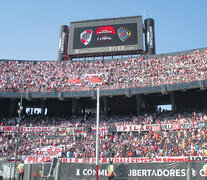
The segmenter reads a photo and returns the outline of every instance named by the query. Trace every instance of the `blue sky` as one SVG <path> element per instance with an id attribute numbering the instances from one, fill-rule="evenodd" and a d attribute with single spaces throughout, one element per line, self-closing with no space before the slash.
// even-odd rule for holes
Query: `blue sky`
<path id="1" fill-rule="evenodd" d="M 40 60 L 57 60 L 57 53 L 59 33 L 60 26 L 64 24 L 69 25 L 69 22 L 75 21 L 95 19 L 121 17 L 142 15 L 143 19 L 148 18 L 154 18 L 155 22 L 156 48 L 157 54 L 207 47 L 207 14 L 206 10 L 207 6 L 207 0 L 122 0 L 105 0 L 103 1 L 97 0 L 16 0 L 2 0 L 0 3 L 0 59 Z"/>

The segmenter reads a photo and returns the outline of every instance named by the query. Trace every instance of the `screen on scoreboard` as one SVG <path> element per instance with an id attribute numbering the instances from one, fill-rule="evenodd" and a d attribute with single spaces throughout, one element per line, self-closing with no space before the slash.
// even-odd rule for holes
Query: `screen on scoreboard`
<path id="1" fill-rule="evenodd" d="M 81 54 L 85 54 L 89 53 L 91 54 L 96 53 L 101 53 L 101 54 L 113 52 L 143 50 L 143 45 L 142 20 L 140 16 L 135 17 L 122 18 L 112 19 L 94 20 L 90 21 L 74 22 L 70 25 L 69 41 L 69 45 L 68 54 L 70 55 Z"/>
<path id="2" fill-rule="evenodd" d="M 111 46 L 124 45 L 133 45 L 137 43 L 137 23 L 132 23 L 134 24 L 126 24 L 99 26 L 80 28 L 75 28 L 74 31 L 73 48 L 76 49 L 86 48 L 97 47 Z"/>

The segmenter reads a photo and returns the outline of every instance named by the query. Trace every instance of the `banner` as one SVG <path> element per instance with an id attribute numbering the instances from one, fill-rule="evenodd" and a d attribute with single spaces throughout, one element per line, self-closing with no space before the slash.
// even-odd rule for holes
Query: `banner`
<path id="1" fill-rule="evenodd" d="M 193 123 L 175 123 L 171 124 L 161 124 L 161 129 L 164 130 L 174 130 L 185 129 L 189 129 L 194 128 L 194 127 Z"/>
<path id="2" fill-rule="evenodd" d="M 67 128 L 66 129 L 68 135 L 74 135 L 74 133 L 75 129 L 71 127 Z"/>
<path id="3" fill-rule="evenodd" d="M 63 136 L 67 135 L 67 129 L 65 128 L 59 128 L 59 136 Z"/>
<path id="4" fill-rule="evenodd" d="M 80 132 L 84 131 L 84 127 L 76 127 L 75 129 L 74 127 L 74 132 Z"/>
<path id="5" fill-rule="evenodd" d="M 151 126 L 151 130 L 154 131 L 160 131 L 161 129 L 160 124 L 152 124 Z"/>
<path id="6" fill-rule="evenodd" d="M 19 132 L 45 132 L 52 131 L 54 129 L 58 129 L 55 127 L 26 127 L 20 126 L 19 128 Z M 15 126 L 0 126 L 0 131 L 3 132 L 12 132 L 17 131 L 17 127 Z"/>
<path id="7" fill-rule="evenodd" d="M 81 83 L 81 79 L 69 79 L 68 82 L 69 84 L 73 84 L 80 85 Z"/>
<path id="8" fill-rule="evenodd" d="M 137 132 L 148 131 L 151 129 L 150 125 L 142 125 L 144 126 L 140 125 L 127 125 L 123 126 L 117 126 L 117 132 L 126 132 L 133 131 Z"/>
<path id="9" fill-rule="evenodd" d="M 164 130 L 173 130 L 173 124 L 161 124 L 161 129 Z"/>
<path id="10" fill-rule="evenodd" d="M 107 126 L 103 126 L 99 128 L 99 131 L 103 131 L 108 130 L 111 132 L 131 132 L 129 131 L 135 132 L 139 132 L 148 131 L 153 130 L 151 131 L 170 130 L 188 129 L 197 128 L 201 128 L 206 126 L 206 122 L 201 122 L 197 123 L 197 121 L 195 126 L 195 123 L 175 123 L 161 124 L 157 124 L 137 125 L 125 125 L 114 127 L 112 127 L 117 129 L 113 129 Z M 74 128 L 72 127 L 66 128 L 52 127 L 26 127 L 20 126 L 19 132 L 45 132 L 53 130 L 59 129 L 60 135 L 62 132 L 62 135 L 69 134 L 74 134 L 74 132 L 81 132 L 85 130 L 85 128 L 83 127 L 78 127 Z M 0 126 L 0 132 L 10 132 L 17 131 L 17 127 L 15 126 Z M 91 128 L 92 131 L 96 131 L 96 127 L 95 126 Z"/>
<path id="11" fill-rule="evenodd" d="M 179 130 L 180 128 L 180 123 L 174 123 L 173 126 L 173 130 Z"/>
<path id="12" fill-rule="evenodd" d="M 113 172 L 114 176 L 114 179 L 131 180 L 138 180 L 136 179 L 143 180 L 176 180 L 191 179 L 195 180 L 206 179 L 207 175 L 206 172 L 207 162 L 196 162 L 192 163 L 186 162 L 170 162 L 168 163 L 148 163 L 144 164 L 136 163 L 138 164 L 128 163 L 129 164 L 120 163 L 114 164 L 114 168 Z M 59 173 L 58 179 L 61 180 L 70 180 L 68 179 L 75 180 L 95 180 L 96 176 L 96 172 L 98 173 L 98 177 L 100 180 L 104 180 L 108 179 L 108 175 L 107 168 L 108 164 L 100 164 L 97 171 L 96 170 L 96 164 L 84 164 L 66 163 L 59 166 L 58 175 Z M 25 173 L 27 178 L 29 173 L 32 175 L 30 180 L 37 179 L 37 177 L 34 177 L 35 172 L 39 172 L 40 168 L 36 168 L 40 164 L 33 164 L 31 165 L 25 165 Z M 48 169 L 49 165 L 45 164 L 45 168 Z M 42 173 L 46 174 L 47 170 Z"/>
<path id="13" fill-rule="evenodd" d="M 100 128 L 99 126 L 99 131 L 105 131 L 109 128 L 106 126 L 101 126 Z M 92 131 L 96 131 L 96 127 L 92 127 L 91 130 Z"/>
<path id="14" fill-rule="evenodd" d="M 206 122 L 200 122 L 202 123 L 198 123 L 198 128 L 201 128 L 206 126 L 205 123 Z"/>
<path id="15" fill-rule="evenodd" d="M 52 148 L 45 147 L 43 148 L 37 148 L 33 150 L 32 149 L 32 153 L 39 155 L 56 155 L 61 152 L 62 152 L 63 149 L 61 148 L 55 147 L 57 148 L 51 147 Z"/>
<path id="16" fill-rule="evenodd" d="M 102 84 L 103 81 L 102 77 L 92 77 L 90 78 L 89 79 L 89 80 L 91 83 Z"/>
<path id="17" fill-rule="evenodd" d="M 56 156 L 23 156 L 22 159 L 23 159 L 25 164 L 41 163 L 46 162 L 51 162 L 51 161 L 54 157 L 58 157 Z"/>
<path id="18" fill-rule="evenodd" d="M 189 129 L 193 128 L 193 123 L 180 123 L 180 129 Z"/>
<path id="19" fill-rule="evenodd" d="M 88 81 L 92 84 L 102 84 L 103 82 L 103 74 L 101 73 L 99 74 L 86 74 L 82 76 L 83 79 L 88 80 L 90 80 Z"/>
<path id="20" fill-rule="evenodd" d="M 178 157 L 156 157 L 152 158 L 146 157 L 141 157 L 123 158 L 99 158 L 99 163 L 108 163 L 111 161 L 114 163 L 158 163 L 173 162 L 177 162 L 200 161 L 207 161 L 207 156 L 192 156 L 188 157 L 186 156 L 184 157 L 180 156 Z M 96 158 L 59 158 L 59 160 L 63 163 L 96 163 Z M 39 163 L 39 162 L 44 160 L 48 162 L 50 160 L 54 157 L 58 157 L 56 156 L 24 156 L 25 160 L 25 163 Z"/>

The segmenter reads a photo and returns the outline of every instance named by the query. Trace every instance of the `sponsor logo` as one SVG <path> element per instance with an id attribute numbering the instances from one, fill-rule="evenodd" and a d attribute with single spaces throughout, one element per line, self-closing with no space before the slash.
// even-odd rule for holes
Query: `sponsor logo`
<path id="1" fill-rule="evenodd" d="M 140 176 L 138 177 L 147 176 L 155 176 L 162 177 L 160 176 L 171 177 L 182 177 L 186 176 L 186 170 L 184 169 L 169 169 L 171 170 L 166 169 L 162 170 L 163 169 L 152 169 L 154 170 L 150 169 L 130 169 L 130 171 L 128 175 L 129 176 Z"/>
<path id="2" fill-rule="evenodd" d="M 98 37 L 97 40 L 100 41 L 104 41 L 108 43 L 108 42 L 112 40 L 112 38 L 111 37 L 103 36 L 102 37 Z"/>
<path id="3" fill-rule="evenodd" d="M 116 34 L 115 28 L 112 26 L 100 26 L 102 27 L 98 27 L 95 33 L 96 35 L 111 34 Z"/>
<path id="4" fill-rule="evenodd" d="M 76 169 L 76 176 L 80 176 L 80 169 Z"/>
<path id="5" fill-rule="evenodd" d="M 118 36 L 121 41 L 124 42 L 128 40 L 130 37 L 131 39 L 132 33 L 132 32 L 125 27 L 120 27 L 117 31 Z"/>
<path id="6" fill-rule="evenodd" d="M 66 33 L 64 32 L 63 31 L 59 39 L 59 49 L 60 53 L 63 53 L 64 51 L 64 42 L 66 37 Z"/>
<path id="7" fill-rule="evenodd" d="M 192 168 L 191 170 L 193 178 L 194 177 L 197 175 L 197 171 L 196 170 Z"/>
<path id="8" fill-rule="evenodd" d="M 81 42 L 85 45 L 88 45 L 90 43 L 92 36 L 93 31 L 90 29 L 91 30 L 86 30 L 80 34 L 80 38 Z"/>
<path id="9" fill-rule="evenodd" d="M 118 46 L 114 46 L 109 47 L 97 47 L 86 49 L 75 49 L 75 54 L 88 53 L 100 52 L 111 51 L 118 51 L 131 50 L 135 50 L 135 49 L 134 47 Z"/>
<path id="10" fill-rule="evenodd" d="M 101 41 L 100 43 L 102 44 L 104 42 L 108 43 L 112 40 L 112 36 L 111 38 L 110 34 L 116 34 L 115 28 L 112 26 L 102 26 L 98 27 L 95 33 L 95 34 L 101 36 L 97 38 L 97 41 Z"/>
<path id="11" fill-rule="evenodd" d="M 96 170 L 94 169 L 87 169 L 79 170 L 81 169 L 76 169 L 76 176 L 95 176 L 96 174 Z M 98 175 L 101 176 L 107 176 L 108 174 L 107 169 L 98 169 Z M 116 176 L 115 172 L 114 175 L 115 176 Z"/>
<path id="12" fill-rule="evenodd" d="M 200 175 L 204 177 L 207 177 L 207 164 L 203 165 L 202 169 L 200 171 Z"/>
<path id="13" fill-rule="evenodd" d="M 153 48 L 153 30 L 152 26 L 149 26 L 149 31 L 147 33 L 147 43 L 149 46 L 149 48 Z"/>

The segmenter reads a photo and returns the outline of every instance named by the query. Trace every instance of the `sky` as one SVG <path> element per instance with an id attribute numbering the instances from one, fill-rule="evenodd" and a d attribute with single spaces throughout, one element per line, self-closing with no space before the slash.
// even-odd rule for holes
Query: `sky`
<path id="1" fill-rule="evenodd" d="M 143 20 L 147 18 L 153 18 L 155 21 L 155 30 L 156 52 L 158 54 L 188 50 L 207 47 L 207 14 L 206 10 L 207 4 L 207 0 L 123 0 L 41 0 L 0 0 L 0 59 L 31 60 L 57 60 L 57 56 L 59 33 L 61 25 L 70 25 L 70 22 L 76 21 L 132 16 L 142 16 Z"/>

